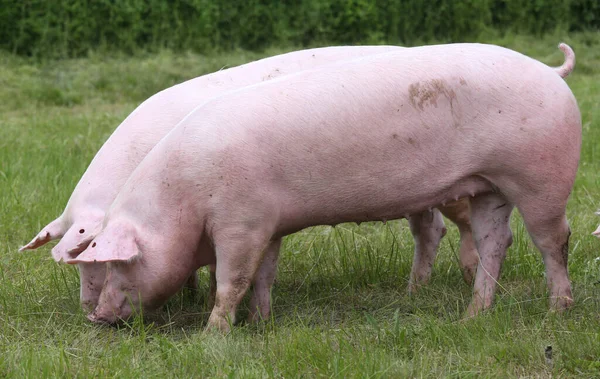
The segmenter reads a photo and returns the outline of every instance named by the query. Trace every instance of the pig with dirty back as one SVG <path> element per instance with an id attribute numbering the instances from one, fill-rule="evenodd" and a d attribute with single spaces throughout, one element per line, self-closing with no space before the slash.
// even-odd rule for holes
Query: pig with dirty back
<path id="1" fill-rule="evenodd" d="M 100 230 L 106 211 L 133 170 L 159 140 L 163 137 L 188 113 L 195 107 L 210 98 L 231 90 L 287 74 L 321 66 L 337 61 L 398 49 L 391 46 L 366 46 L 362 47 L 335 47 L 312 49 L 289 53 L 261 60 L 193 79 L 165 90 L 153 96 L 140 105 L 116 130 L 98 152 L 75 188 L 62 215 L 42 229 L 34 239 L 20 250 L 35 249 L 54 239 L 63 238 L 51 251 L 55 261 L 70 259 L 85 249 Z M 441 216 L 436 209 L 426 217 L 416 217 L 410 220 L 416 244 L 415 262 L 410 287 L 412 291 L 419 284 L 427 281 L 431 273 L 431 265 L 438 243 L 445 230 Z M 444 212 L 461 228 L 461 263 L 466 281 L 473 277 L 477 261 L 477 254 L 472 241 L 467 213 L 468 203 L 463 202 L 461 207 L 449 207 Z M 105 263 L 88 263 L 79 265 L 81 284 L 81 305 L 86 309 L 95 307 L 105 278 Z"/>
<path id="2" fill-rule="evenodd" d="M 198 266 L 216 261 L 216 302 L 209 319 L 209 326 L 228 331 L 234 319 L 237 306 L 253 280 L 264 275 L 263 266 L 274 265 L 281 237 L 309 226 L 390 219 L 416 215 L 457 198 L 470 197 L 473 234 L 480 257 L 472 300 L 466 314 L 473 315 L 491 306 L 502 262 L 512 238 L 509 221 L 514 206 L 519 209 L 529 234 L 544 258 L 552 308 L 561 310 L 573 303 L 567 268 L 569 229 L 565 212 L 578 165 L 581 141 L 581 121 L 577 102 L 563 78 L 574 68 L 574 54 L 566 44 L 559 45 L 567 57 L 563 66 L 555 69 L 509 49 L 484 44 L 454 44 L 412 48 L 383 53 L 287 76 L 231 92 L 208 101 L 189 115 L 145 157 L 124 185 L 107 214 L 103 230 L 81 254 L 68 259 L 68 263 L 108 262 L 106 282 L 95 310 L 88 316 L 91 321 L 110 323 L 129 317 L 137 307 L 150 309 L 166 301 Z"/>

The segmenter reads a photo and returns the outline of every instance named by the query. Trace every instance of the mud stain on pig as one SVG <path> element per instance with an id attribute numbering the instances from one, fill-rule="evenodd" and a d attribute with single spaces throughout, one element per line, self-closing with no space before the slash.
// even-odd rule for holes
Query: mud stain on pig
<path id="1" fill-rule="evenodd" d="M 266 81 L 277 77 L 281 75 L 281 71 L 277 68 L 275 68 L 267 75 L 262 78 L 262 81 Z"/>
<path id="2" fill-rule="evenodd" d="M 424 106 L 431 105 L 437 108 L 437 102 L 440 96 L 444 96 L 450 103 L 451 107 L 453 107 L 453 103 L 456 99 L 456 95 L 455 91 L 448 87 L 447 83 L 441 79 L 431 79 L 433 80 L 422 82 L 424 83 L 418 82 L 414 83 L 409 86 L 409 100 L 412 106 L 420 110 L 424 110 Z"/>
<path id="3" fill-rule="evenodd" d="M 445 98 L 449 103 L 453 121 L 452 125 L 457 128 L 459 128 L 461 124 L 459 111 L 457 105 L 457 96 L 455 91 L 449 86 L 445 80 L 441 79 L 433 79 L 425 82 L 416 82 L 411 84 L 408 89 L 409 103 L 417 110 L 424 111 L 426 106 L 432 106 L 438 109 L 438 101 Z M 460 80 L 461 85 L 466 85 L 466 81 L 463 79 Z"/>

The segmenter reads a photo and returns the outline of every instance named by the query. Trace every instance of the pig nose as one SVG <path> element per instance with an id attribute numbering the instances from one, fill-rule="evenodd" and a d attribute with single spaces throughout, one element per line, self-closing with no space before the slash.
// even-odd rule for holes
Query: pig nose
<path id="1" fill-rule="evenodd" d="M 94 311 L 94 312 L 88 314 L 87 317 L 88 320 L 96 324 L 100 324 L 109 325 L 115 324 L 116 320 L 110 320 L 106 317 L 100 316 Z"/>
<path id="2" fill-rule="evenodd" d="M 87 319 L 92 322 L 94 323 L 98 323 L 99 322 L 95 313 L 94 312 L 87 314 Z"/>

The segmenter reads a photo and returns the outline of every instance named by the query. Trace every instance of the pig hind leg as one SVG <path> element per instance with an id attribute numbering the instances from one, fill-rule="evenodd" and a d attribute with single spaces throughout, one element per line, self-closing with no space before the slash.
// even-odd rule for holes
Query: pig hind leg
<path id="1" fill-rule="evenodd" d="M 470 285 L 473 281 L 475 277 L 479 260 L 479 256 L 473 236 L 471 224 L 470 211 L 470 203 L 469 198 L 464 198 L 448 204 L 439 208 L 443 215 L 452 221 L 458 227 L 460 235 L 460 243 L 459 262 L 464 281 Z"/>
<path id="2" fill-rule="evenodd" d="M 564 202 L 554 202 L 550 200 L 540 201 L 536 198 L 525 202 L 523 206 L 518 207 L 528 231 L 534 243 L 542 254 L 547 276 L 547 283 L 550 293 L 551 308 L 560 311 L 565 309 L 572 305 L 573 301 L 567 266 L 568 262 L 569 239 L 571 232 L 566 218 Z"/>
<path id="3" fill-rule="evenodd" d="M 259 267 L 263 257 L 263 253 L 269 243 L 269 236 L 260 231 L 252 230 L 238 230 L 226 232 L 222 230 L 214 239 L 216 251 L 216 280 L 217 286 L 216 291 L 215 304 L 208 321 L 208 328 L 214 328 L 226 332 L 230 331 L 230 327 L 235 321 L 235 315 L 237 307 L 248 289 Z"/>
<path id="4" fill-rule="evenodd" d="M 490 307 L 494 297 L 502 263 L 506 255 L 506 250 L 512 243 L 512 235 L 509 223 L 513 206 L 503 195 L 495 193 L 476 196 L 471 201 L 471 219 L 476 246 L 480 257 L 475 279 L 472 300 L 467 310 L 467 316 L 473 316 Z"/>
<path id="5" fill-rule="evenodd" d="M 256 322 L 268 318 L 271 310 L 271 289 L 276 276 L 277 264 L 281 243 L 281 239 L 276 239 L 270 243 L 266 250 L 260 266 L 254 278 L 252 285 L 252 295 L 250 303 L 250 312 L 248 316 L 248 322 Z"/>
<path id="6" fill-rule="evenodd" d="M 410 215 L 408 218 L 410 229 L 413 236 L 415 246 L 414 251 L 414 257 L 408 287 L 409 293 L 415 293 L 420 285 L 426 284 L 430 279 L 434 262 L 439 244 L 446 232 L 446 230 L 441 213 L 436 209 Z"/>

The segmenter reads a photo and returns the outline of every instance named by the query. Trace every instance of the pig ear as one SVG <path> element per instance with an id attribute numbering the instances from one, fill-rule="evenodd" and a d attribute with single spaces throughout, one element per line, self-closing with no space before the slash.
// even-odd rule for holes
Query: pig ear
<path id="1" fill-rule="evenodd" d="M 76 257 L 65 261 L 69 264 L 122 261 L 129 262 L 141 256 L 141 253 L 137 244 L 135 232 L 129 228 L 119 228 L 121 229 L 111 231 L 107 230 L 92 241 L 85 251 Z"/>
<path id="2" fill-rule="evenodd" d="M 51 251 L 53 257 L 56 262 L 60 262 L 62 260 L 67 261 L 85 250 L 91 242 L 95 235 L 91 233 L 80 234 L 73 225 L 64 235 L 59 243 Z"/>
<path id="3" fill-rule="evenodd" d="M 27 245 L 21 247 L 18 251 L 31 250 L 36 249 L 41 246 L 52 240 L 60 238 L 64 235 L 64 231 L 61 216 L 50 223 L 39 232 L 37 236 L 30 241 Z"/>

